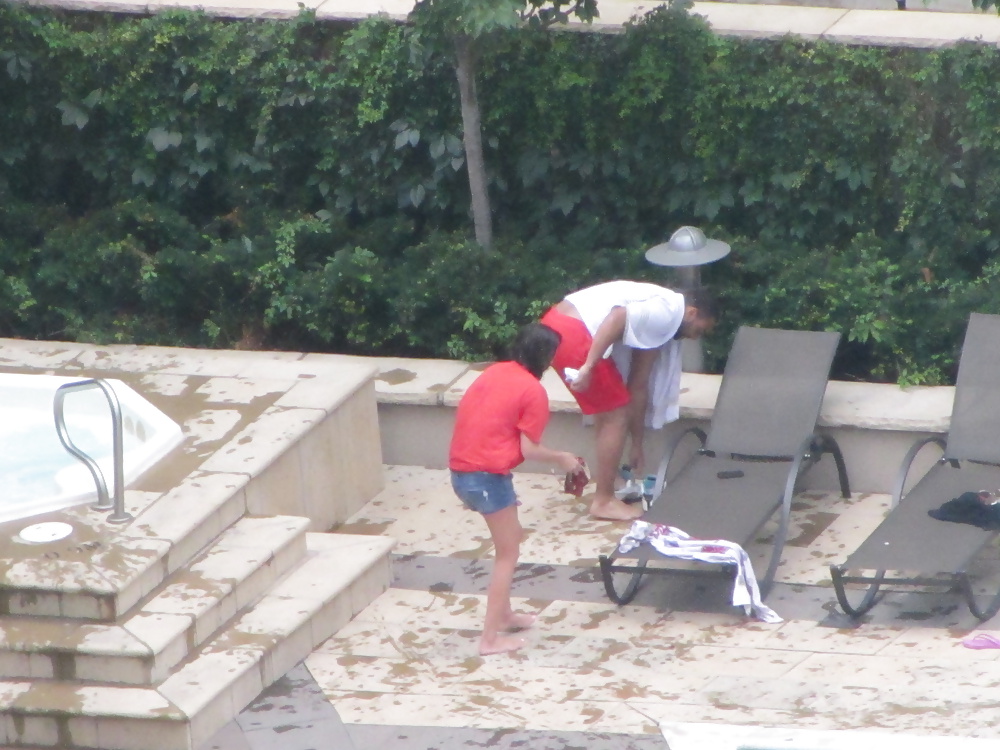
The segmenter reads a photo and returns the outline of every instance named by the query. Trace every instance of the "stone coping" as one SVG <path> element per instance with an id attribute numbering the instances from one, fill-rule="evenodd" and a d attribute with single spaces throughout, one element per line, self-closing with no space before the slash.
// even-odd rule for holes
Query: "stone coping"
<path id="1" fill-rule="evenodd" d="M 992 44 L 1000 43 L 1000 16 L 990 12 L 948 12 L 928 10 L 873 10 L 715 2 L 695 2 L 691 11 L 704 17 L 717 34 L 754 38 L 776 38 L 787 35 L 844 43 L 935 48 L 963 41 L 979 41 Z M 230 0 L 19 0 L 28 4 L 88 11 L 144 14 L 182 7 L 202 10 L 211 15 L 235 18 L 290 18 L 296 16 L 302 7 L 315 11 L 318 19 L 330 21 L 354 21 L 380 14 L 397 21 L 404 21 L 414 4 L 412 0 Z M 633 17 L 648 12 L 663 3 L 629 0 L 599 0 L 600 17 L 592 24 L 568 24 L 571 29 L 616 32 Z"/>
<path id="2" fill-rule="evenodd" d="M 438 359 L 387 358 L 313 353 L 204 350 L 125 345 L 99 346 L 70 343 L 0 339 L 0 370 L 43 371 L 85 369 L 92 374 L 101 369 L 129 371 L 159 377 L 195 375 L 236 379 L 228 382 L 257 378 L 280 382 L 285 394 L 277 405 L 329 410 L 353 392 L 357 383 L 373 376 L 379 404 L 455 407 L 470 384 L 487 364 Z M 954 394 L 953 386 L 901 388 L 892 384 L 832 381 L 828 385 L 819 420 L 820 426 L 865 429 L 947 433 Z M 721 380 L 719 375 L 683 373 L 681 388 L 681 418 L 710 420 Z M 547 371 L 543 379 L 553 413 L 580 413 L 575 401 L 554 371 Z M 242 401 L 245 394 L 232 394 Z"/>
<path id="3" fill-rule="evenodd" d="M 293 446 L 363 388 L 371 388 L 380 364 L 366 358 L 293 352 L 241 351 L 0 339 L 0 371 L 123 380 L 183 427 L 185 441 L 174 452 L 169 466 L 154 468 L 125 491 L 125 507 L 136 518 L 124 527 L 109 525 L 104 513 L 84 504 L 0 524 L 0 567 L 4 586 L 32 592 L 30 596 L 13 598 L 5 613 L 71 617 L 103 621 L 121 614 L 158 585 L 164 576 L 184 566 L 203 547 L 252 508 L 251 480 L 261 476 Z M 47 547 L 54 555 L 41 570 L 35 563 L 38 550 L 17 540 L 18 530 L 29 523 L 53 520 L 70 522 L 75 534 Z"/>
<path id="4" fill-rule="evenodd" d="M 162 378 L 193 376 L 234 379 L 230 382 L 267 382 L 266 391 L 286 392 L 277 404 L 284 407 L 321 409 L 329 414 L 356 390 L 358 384 L 374 376 L 379 370 L 369 358 L 329 354 L 265 351 L 214 350 L 157 346 L 80 344 L 71 342 L 51 342 L 16 339 L 0 339 L 0 370 L 68 375 L 76 369 L 97 377 L 104 370 L 113 378 L 123 371 Z M 220 400 L 239 402 L 261 394 L 256 393 L 232 392 Z"/>
<path id="5" fill-rule="evenodd" d="M 819 420 L 820 426 L 895 431 L 947 433 L 954 394 L 954 386 L 900 388 L 896 385 L 858 382 L 831 381 L 827 388 Z M 379 370 L 375 380 L 378 402 L 385 405 L 415 405 L 454 407 L 485 365 L 442 360 L 400 359 L 381 360 L 373 357 L 372 361 Z M 721 380 L 721 375 L 683 373 L 681 384 L 681 418 L 711 420 Z M 548 370 L 542 380 L 548 394 L 552 412 L 579 413 L 579 409 L 566 387 L 553 371 Z"/>

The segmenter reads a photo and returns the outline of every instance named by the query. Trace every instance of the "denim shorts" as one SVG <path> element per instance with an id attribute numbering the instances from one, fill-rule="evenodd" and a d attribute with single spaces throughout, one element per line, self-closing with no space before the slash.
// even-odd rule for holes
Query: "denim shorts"
<path id="1" fill-rule="evenodd" d="M 503 475 L 486 472 L 469 472 L 451 471 L 452 488 L 467 508 L 485 515 L 519 504 L 513 487 L 512 474 Z"/>

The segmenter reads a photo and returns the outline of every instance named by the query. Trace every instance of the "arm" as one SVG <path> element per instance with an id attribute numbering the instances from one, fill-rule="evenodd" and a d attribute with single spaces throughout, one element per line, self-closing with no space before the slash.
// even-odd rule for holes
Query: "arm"
<path id="1" fill-rule="evenodd" d="M 630 464 L 635 472 L 641 472 L 644 464 L 644 453 L 643 448 L 645 429 L 645 417 L 649 396 L 649 384 L 651 372 L 660 353 L 660 349 L 633 349 L 627 386 L 630 394 L 630 401 L 627 407 L 627 428 L 630 439 Z"/>
<path id="2" fill-rule="evenodd" d="M 520 435 L 521 452 L 525 459 L 552 464 L 567 473 L 574 473 L 583 469 L 582 465 L 574 454 L 568 452 L 555 450 L 533 441 L 523 432 Z"/>
<path id="3" fill-rule="evenodd" d="M 576 391 L 584 391 L 589 388 L 592 370 L 595 364 L 602 358 L 605 351 L 616 342 L 621 340 L 624 334 L 626 323 L 626 311 L 624 307 L 618 306 L 613 308 L 595 332 L 591 346 L 585 363 L 581 366 L 579 374 L 570 387 Z"/>

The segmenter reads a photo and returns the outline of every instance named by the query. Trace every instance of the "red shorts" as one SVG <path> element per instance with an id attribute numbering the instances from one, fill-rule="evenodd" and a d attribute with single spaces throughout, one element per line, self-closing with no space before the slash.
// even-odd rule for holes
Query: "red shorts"
<path id="1" fill-rule="evenodd" d="M 585 414 L 596 414 L 610 411 L 628 405 L 631 396 L 621 375 L 612 359 L 600 359 L 593 369 L 590 387 L 585 392 L 570 391 Z M 559 333 L 562 338 L 551 365 L 566 382 L 565 368 L 579 369 L 586 361 L 593 339 L 587 328 L 581 320 L 561 313 L 552 308 L 542 317 L 541 322 Z"/>

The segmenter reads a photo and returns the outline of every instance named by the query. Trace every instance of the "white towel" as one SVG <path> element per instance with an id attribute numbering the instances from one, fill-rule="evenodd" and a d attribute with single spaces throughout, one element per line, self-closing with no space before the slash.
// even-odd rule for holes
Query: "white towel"
<path id="1" fill-rule="evenodd" d="M 682 341 L 678 339 L 672 339 L 661 347 L 650 374 L 649 395 L 645 417 L 645 425 L 652 429 L 660 429 L 667 423 L 675 421 L 679 415 L 680 382 L 682 365 L 681 347 Z M 627 381 L 630 365 L 632 349 L 622 343 L 616 343 L 612 348 L 612 357 L 623 378 Z"/>
<path id="2" fill-rule="evenodd" d="M 624 554 L 646 542 L 663 555 L 680 559 L 734 565 L 737 569 L 732 596 L 732 605 L 743 607 L 747 614 L 753 613 L 760 620 L 769 623 L 778 623 L 784 620 L 762 602 L 750 558 L 740 545 L 724 540 L 700 540 L 691 538 L 686 532 L 671 526 L 640 521 L 634 521 L 628 533 L 621 540 L 618 547 L 620 553 Z"/>

